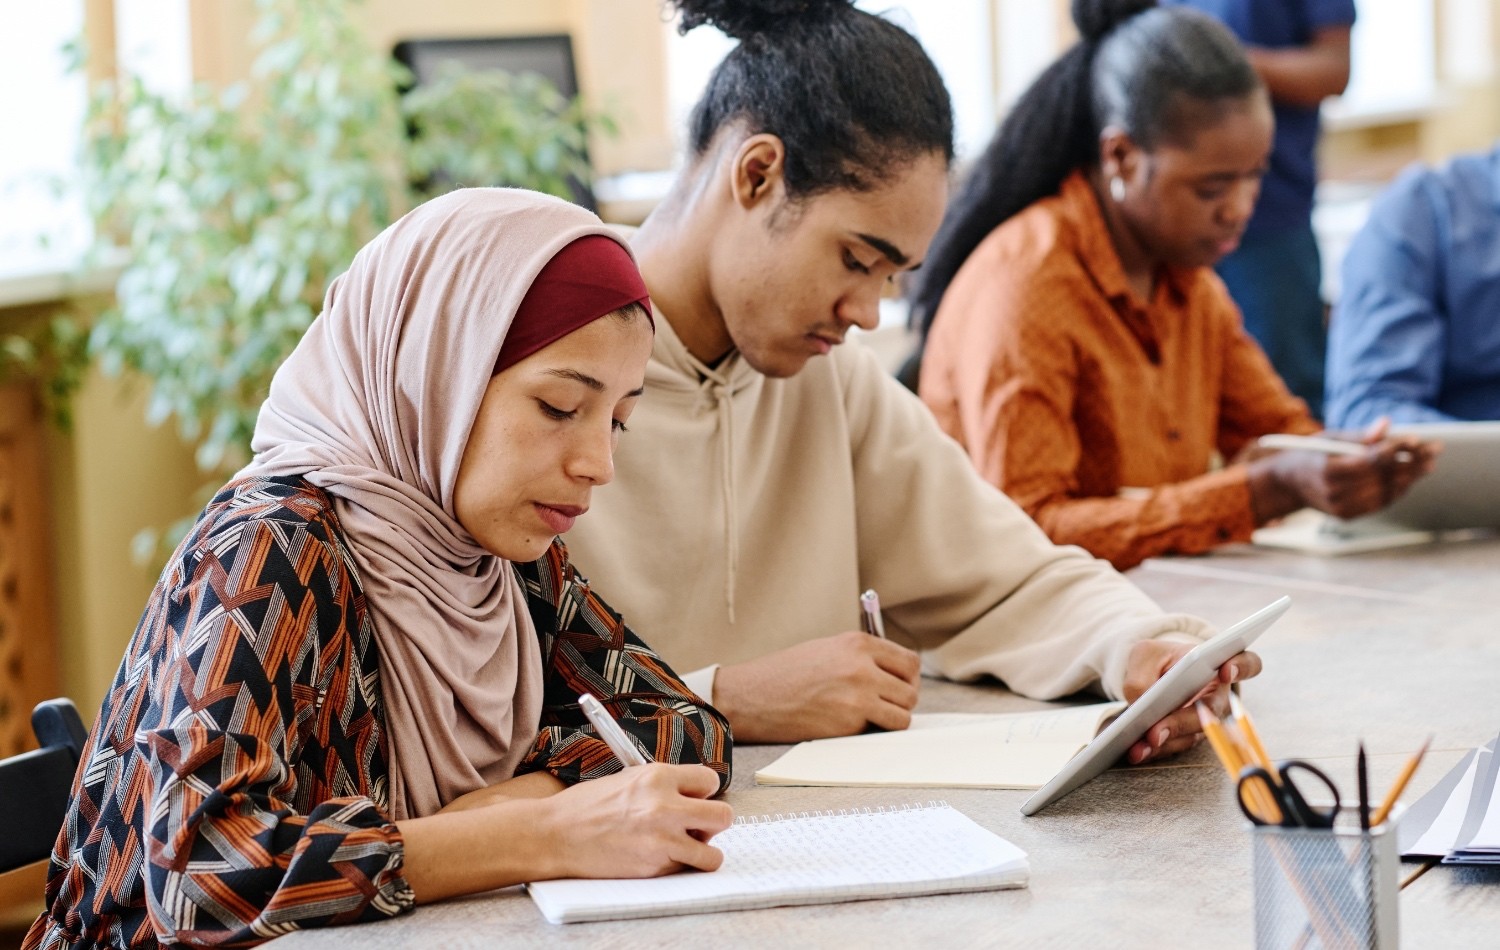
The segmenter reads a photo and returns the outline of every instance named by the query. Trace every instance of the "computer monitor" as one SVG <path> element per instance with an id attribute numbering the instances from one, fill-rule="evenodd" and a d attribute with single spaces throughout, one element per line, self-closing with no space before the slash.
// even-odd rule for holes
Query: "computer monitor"
<path id="1" fill-rule="evenodd" d="M 417 84 L 434 79 L 442 67 L 452 63 L 473 71 L 498 70 L 515 74 L 534 73 L 550 81 L 566 99 L 572 100 L 579 92 L 571 38 L 566 33 L 541 35 L 461 38 L 430 38 L 403 40 L 394 47 L 393 56 L 409 69 Z M 570 178 L 569 183 L 575 202 L 593 211 L 597 211 L 596 199 L 590 186 L 575 178 Z"/>

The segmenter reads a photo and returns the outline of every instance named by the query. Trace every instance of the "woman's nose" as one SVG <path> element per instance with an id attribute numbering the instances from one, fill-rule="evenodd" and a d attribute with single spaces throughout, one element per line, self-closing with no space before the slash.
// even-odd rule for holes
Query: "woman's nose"
<path id="1" fill-rule="evenodd" d="M 593 431 L 580 435 L 569 456 L 568 473 L 571 477 L 583 479 L 597 485 L 605 485 L 612 481 L 614 476 L 613 455 L 616 440 L 612 420 L 602 436 Z"/>

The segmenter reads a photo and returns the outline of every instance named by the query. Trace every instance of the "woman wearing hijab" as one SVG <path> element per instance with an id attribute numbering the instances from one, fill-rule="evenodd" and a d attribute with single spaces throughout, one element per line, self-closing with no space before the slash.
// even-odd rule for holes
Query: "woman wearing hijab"
<path id="1" fill-rule="evenodd" d="M 627 251 L 591 214 L 555 199 L 513 190 L 475 188 L 429 202 L 379 235 L 330 288 L 323 312 L 275 377 L 256 429 L 253 460 L 211 502 L 165 568 L 91 733 L 50 869 L 46 906 L 25 947 L 154 947 L 160 942 L 248 945 L 302 927 L 373 921 L 433 900 L 553 876 L 630 877 L 717 866 L 722 856 L 705 841 L 730 822 L 729 806 L 708 800 L 728 782 L 729 729 L 587 588 L 557 537 L 588 507 L 592 489 L 613 478 L 612 452 L 641 389 L 653 334 L 646 291 Z M 625 770 L 587 724 L 576 699 L 594 692 L 648 756 L 662 763 Z"/>

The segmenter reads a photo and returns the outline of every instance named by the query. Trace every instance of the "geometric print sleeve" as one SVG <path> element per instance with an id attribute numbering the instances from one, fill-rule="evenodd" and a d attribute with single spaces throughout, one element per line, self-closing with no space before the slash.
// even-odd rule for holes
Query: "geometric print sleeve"
<path id="1" fill-rule="evenodd" d="M 585 691 L 594 695 L 653 762 L 704 764 L 718 772 L 721 793 L 729 785 L 731 736 L 727 719 L 686 687 L 679 678 L 591 589 L 570 563 L 562 539 L 555 539 L 548 551 L 536 562 L 517 565 L 541 642 L 544 671 L 544 706 L 538 739 L 517 772 L 545 770 L 568 785 L 620 771 L 623 766 L 594 731 L 578 705 L 578 696 Z"/>
<path id="2" fill-rule="evenodd" d="M 403 841 L 384 809 L 387 769 L 381 742 L 375 661 L 364 599 L 325 496 L 304 484 L 254 479 L 229 486 L 211 505 L 162 575 L 94 727 L 74 785 L 72 805 L 51 859 L 46 912 L 33 928 L 25 946 L 154 946 L 156 941 L 246 947 L 298 928 L 380 919 L 412 907 L 414 898 L 402 875 Z"/>

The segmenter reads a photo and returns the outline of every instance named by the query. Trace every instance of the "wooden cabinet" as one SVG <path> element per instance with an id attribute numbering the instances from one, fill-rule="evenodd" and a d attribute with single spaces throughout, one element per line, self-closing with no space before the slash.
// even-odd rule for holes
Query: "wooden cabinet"
<path id="1" fill-rule="evenodd" d="M 57 651 L 57 625 L 51 588 L 50 547 L 44 438 L 47 422 L 34 386 L 25 382 L 0 383 L 0 758 L 35 747 L 29 716 L 34 704 L 59 694 Z"/>

